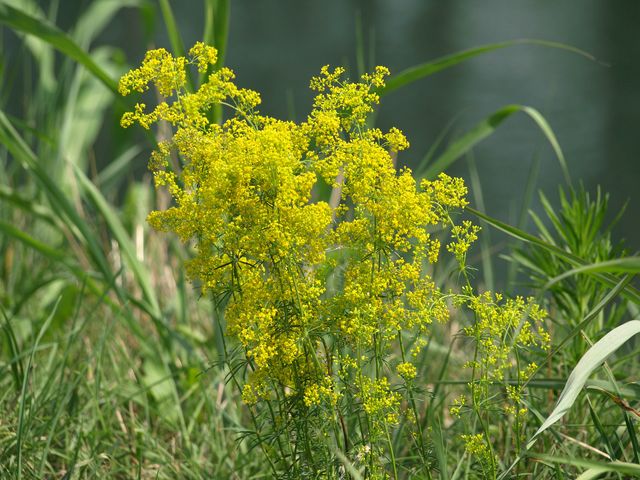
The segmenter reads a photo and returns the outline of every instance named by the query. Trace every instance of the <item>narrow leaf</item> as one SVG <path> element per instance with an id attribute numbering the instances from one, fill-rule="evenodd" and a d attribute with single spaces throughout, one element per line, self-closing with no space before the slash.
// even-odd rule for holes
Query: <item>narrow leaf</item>
<path id="1" fill-rule="evenodd" d="M 580 360 L 570 375 L 554 409 L 528 443 L 527 448 L 530 448 L 538 436 L 554 424 L 571 408 L 590 375 L 613 353 L 632 337 L 640 332 L 640 320 L 632 320 L 613 329 L 591 347 Z"/>
<path id="2" fill-rule="evenodd" d="M 38 37 L 51 45 L 62 53 L 75 60 L 86 68 L 107 86 L 111 90 L 117 94 L 117 84 L 101 67 L 96 64 L 90 56 L 71 39 L 68 35 L 46 20 L 39 19 L 23 12 L 4 3 L 0 3 L 0 24 L 4 24 L 17 31 Z"/>
<path id="3" fill-rule="evenodd" d="M 488 44 L 465 50 L 424 63 L 411 67 L 393 76 L 386 82 L 386 86 L 378 91 L 381 96 L 385 95 L 402 87 L 446 69 L 457 65 L 476 56 L 512 46 L 521 45 L 535 45 L 564 50 L 580 55 L 594 61 L 596 59 L 590 54 L 577 48 L 562 43 L 533 39 L 518 39 L 510 41 Z"/>
<path id="4" fill-rule="evenodd" d="M 636 476 L 640 476 L 640 465 L 631 463 L 617 461 L 611 462 L 599 462 L 574 458 L 559 457 L 543 454 L 537 454 L 531 457 L 544 462 L 564 465 L 568 465 L 592 469 L 601 472 L 614 472 Z M 597 478 L 592 476 L 588 476 L 585 478 Z"/>
<path id="5" fill-rule="evenodd" d="M 522 112 L 528 115 L 538 126 L 552 146 L 567 182 L 570 183 L 570 176 L 564 155 L 553 132 L 545 118 L 536 110 L 530 107 L 522 105 L 508 105 L 498 110 L 483 120 L 468 132 L 449 146 L 446 151 L 422 172 L 416 172 L 417 176 L 432 179 L 483 140 L 493 134 L 501 124 L 515 113 Z"/>
<path id="6" fill-rule="evenodd" d="M 585 265 L 587 262 L 579 257 L 540 239 L 522 230 L 507 224 L 475 209 L 471 207 L 465 207 L 466 210 L 496 228 L 519 240 L 535 245 L 556 255 L 564 259 L 576 267 Z M 640 292 L 631 285 L 626 285 L 622 294 L 636 304 L 640 304 Z M 595 278 L 602 283 L 611 287 L 617 285 L 619 279 L 604 273 L 595 273 Z"/>
<path id="7" fill-rule="evenodd" d="M 159 0 L 160 7 L 162 14 L 169 38 L 169 39 L 174 56 L 184 56 L 185 50 L 175 18 L 169 0 Z"/>
<path id="8" fill-rule="evenodd" d="M 603 272 L 614 273 L 640 273 L 640 257 L 627 257 L 600 262 L 574 268 L 565 272 L 560 275 L 555 277 L 548 281 L 544 288 L 547 289 L 553 285 L 566 278 L 573 275 L 588 273 L 599 273 Z"/>
<path id="9" fill-rule="evenodd" d="M 120 220 L 115 214 L 112 209 L 99 191 L 80 169 L 73 165 L 76 176 L 79 182 L 108 225 L 110 231 L 120 246 L 123 255 L 143 292 L 146 301 L 149 305 L 151 315 L 156 318 L 160 317 L 160 310 L 157 298 L 149 277 L 148 272 L 137 258 L 133 244 Z"/>

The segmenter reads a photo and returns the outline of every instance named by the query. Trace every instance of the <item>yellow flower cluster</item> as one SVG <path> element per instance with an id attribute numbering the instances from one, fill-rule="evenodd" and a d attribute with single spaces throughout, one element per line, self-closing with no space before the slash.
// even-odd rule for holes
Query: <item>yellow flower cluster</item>
<path id="1" fill-rule="evenodd" d="M 465 184 L 445 175 L 418 188 L 408 168 L 397 173 L 388 151 L 409 147 L 404 135 L 395 128 L 388 133 L 366 128 L 366 119 L 379 99 L 374 89 L 383 85 L 388 70 L 382 66 L 354 83 L 343 81 L 344 70 L 324 67 L 310 85 L 318 94 L 308 120 L 300 125 L 263 116 L 254 110 L 261 101 L 257 93 L 234 86 L 232 71 L 223 68 L 215 72 L 192 94 L 186 88 L 186 66 L 195 65 L 201 72 L 217 60 L 216 50 L 197 43 L 190 51 L 190 58 L 174 58 L 163 49 L 148 52 L 141 66 L 122 77 L 120 92 L 144 91 L 151 81 L 163 96 L 175 96 L 148 113 L 142 103 L 122 118 L 124 127 L 136 121 L 148 129 L 154 122 L 166 121 L 176 129 L 172 139 L 161 143 L 149 162 L 158 187 L 166 185 L 176 204 L 169 209 L 150 213 L 149 222 L 159 230 L 175 232 L 184 242 L 193 242 L 196 252 L 186 266 L 189 277 L 200 281 L 203 288 L 226 301 L 227 333 L 240 341 L 252 366 L 252 387 L 246 397 L 269 395 L 271 382 L 303 395 L 307 404 L 317 403 L 322 393 L 320 376 L 327 370 L 326 361 L 319 353 L 321 336 L 335 327 L 353 348 L 372 349 L 378 331 L 389 341 L 402 329 L 422 333 L 433 319 L 447 320 L 448 308 L 436 286 L 423 272 L 424 261 L 436 262 L 440 245 L 426 229 L 443 221 L 449 208 L 464 207 Z M 329 250 L 349 252 L 339 266 L 345 270 L 342 288 L 327 299 L 324 278 Z M 312 190 L 319 178 L 333 185 L 341 175 L 343 203 L 334 213 L 325 201 L 311 202 Z M 208 113 L 214 104 L 230 105 L 233 114 L 223 125 L 210 124 Z M 177 153 L 184 163 L 180 172 L 170 169 L 170 157 Z"/>
<path id="2" fill-rule="evenodd" d="M 451 230 L 451 235 L 454 241 L 448 244 L 446 248 L 451 253 L 452 253 L 461 264 L 465 264 L 466 253 L 470 247 L 477 239 L 477 234 L 480 230 L 480 226 L 473 225 L 470 221 L 466 220 L 461 223 L 463 224 L 453 226 Z"/>
<path id="3" fill-rule="evenodd" d="M 461 416 L 462 410 L 466 403 L 466 397 L 463 395 L 461 395 L 454 399 L 453 404 L 449 409 L 449 411 L 451 415 L 459 418 Z"/>
<path id="4" fill-rule="evenodd" d="M 464 443 L 466 452 L 475 457 L 481 466 L 483 473 L 483 478 L 495 478 L 495 473 L 494 460 L 492 457 L 492 453 L 487 445 L 485 437 L 481 434 L 465 435 L 464 434 L 460 436 Z"/>
<path id="5" fill-rule="evenodd" d="M 360 379 L 361 398 L 364 410 L 368 415 L 374 419 L 374 424 L 381 424 L 380 420 L 390 424 L 396 424 L 399 418 L 398 409 L 400 402 L 400 394 L 391 390 L 388 379 L 384 377 L 376 380 L 363 376 Z"/>
<path id="6" fill-rule="evenodd" d="M 465 450 L 469 453 L 476 456 L 483 457 L 488 454 L 488 449 L 482 434 L 476 434 L 472 435 L 460 435 L 465 443 Z"/>
<path id="7" fill-rule="evenodd" d="M 376 92 L 389 72 L 383 66 L 353 82 L 346 80 L 344 69 L 324 67 L 310 84 L 317 93 L 311 113 L 303 123 L 286 122 L 259 114 L 260 97 L 256 92 L 236 87 L 232 70 L 223 67 L 209 74 L 195 92 L 187 86 L 187 68 L 191 66 L 204 74 L 217 60 L 216 49 L 197 43 L 187 56 L 174 58 L 164 49 L 148 51 L 141 66 L 121 78 L 120 93 L 144 92 L 151 83 L 165 99 L 150 111 L 141 103 L 121 118 L 124 128 L 136 122 L 146 129 L 161 121 L 172 128 L 172 138 L 160 142 L 149 163 L 157 188 L 165 187 L 174 199 L 171 208 L 150 213 L 148 220 L 158 230 L 173 232 L 195 250 L 186 267 L 189 278 L 196 281 L 223 306 L 227 335 L 237 340 L 243 349 L 248 373 L 242 394 L 246 404 L 285 399 L 305 412 L 319 405 L 335 406 L 348 397 L 360 406 L 374 431 L 399 420 L 401 396 L 390 383 L 402 376 L 406 382 L 417 375 L 414 364 L 402 361 L 393 373 L 386 365 L 404 337 L 411 339 L 413 358 L 426 344 L 425 337 L 432 321 L 448 321 L 450 305 L 427 273 L 439 257 L 441 242 L 433 236 L 434 226 L 452 227 L 452 241 L 446 248 L 461 260 L 476 237 L 479 228 L 466 221 L 456 227 L 449 213 L 467 205 L 464 181 L 442 174 L 435 180 L 417 184 L 409 169 L 396 170 L 390 154 L 410 146 L 402 133 L 393 127 L 388 133 L 367 126 L 367 119 L 380 100 Z M 513 345 L 545 345 L 545 334 L 537 325 L 543 314 L 531 301 L 509 300 L 499 306 L 499 295 L 461 296 L 479 319 L 467 333 L 476 338 L 483 352 L 484 366 L 496 379 L 501 377 Z M 318 184 L 327 184 L 342 193 L 337 207 L 316 199 Z M 221 124 L 211 122 L 213 106 L 225 106 L 228 120 Z M 469 437 L 469 448 L 481 449 L 481 442 Z M 503 332 L 514 331 L 515 339 L 509 343 Z M 525 313 L 534 321 L 523 323 Z"/>
<path id="8" fill-rule="evenodd" d="M 340 395 L 336 390 L 333 381 L 330 377 L 325 377 L 323 383 L 315 383 L 308 385 L 305 389 L 303 401 L 304 400 L 305 405 L 310 406 L 319 405 L 324 401 L 328 402 L 329 405 L 335 406 L 340 396 Z"/>
<path id="9" fill-rule="evenodd" d="M 410 380 L 416 377 L 417 371 L 415 365 L 409 362 L 403 362 L 397 365 L 396 369 L 399 375 L 408 380 Z"/>
<path id="10" fill-rule="evenodd" d="M 490 382 L 503 379 L 506 370 L 512 367 L 512 355 L 517 350 L 527 347 L 536 347 L 545 350 L 549 347 L 549 334 L 543 330 L 542 323 L 547 313 L 536 304 L 533 298 L 525 299 L 521 297 L 503 300 L 501 294 L 488 292 L 478 295 L 471 295 L 468 300 L 467 305 L 475 314 L 475 321 L 473 325 L 464 329 L 466 334 L 475 339 L 479 353 L 476 362 L 470 362 L 469 366 L 480 369 L 483 379 Z M 524 369 L 531 372 L 531 364 Z"/>

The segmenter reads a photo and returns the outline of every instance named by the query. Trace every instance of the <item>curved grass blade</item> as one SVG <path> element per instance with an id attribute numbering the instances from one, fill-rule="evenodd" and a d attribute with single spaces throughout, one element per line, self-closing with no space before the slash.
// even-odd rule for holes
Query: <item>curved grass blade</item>
<path id="1" fill-rule="evenodd" d="M 508 105 L 498 110 L 479 123 L 472 129 L 449 146 L 447 150 L 422 172 L 416 172 L 416 176 L 432 179 L 438 174 L 443 171 L 477 144 L 494 133 L 501 124 L 515 113 L 522 112 L 526 114 L 536 123 L 547 139 L 555 153 L 567 183 L 570 184 L 570 177 L 568 167 L 563 153 L 554 133 L 545 119 L 536 109 L 523 105 Z"/>
<path id="2" fill-rule="evenodd" d="M 71 39 L 68 35 L 46 20 L 36 18 L 4 3 L 0 2 L 0 24 L 4 24 L 17 31 L 31 35 L 40 38 L 65 55 L 75 60 L 86 68 L 108 87 L 112 91 L 117 94 L 117 84 L 101 67 L 96 64 L 90 56 Z"/>
<path id="3" fill-rule="evenodd" d="M 101 278 L 109 288 L 113 288 L 123 305 L 123 306 L 130 302 L 150 314 L 161 336 L 165 334 L 165 327 L 160 316 L 153 315 L 157 312 L 153 307 L 139 301 L 117 287 L 115 280 L 117 276 L 111 269 L 98 239 L 91 229 L 86 220 L 80 216 L 66 195 L 41 166 L 39 161 L 34 153 L 15 129 L 4 113 L 0 110 L 0 141 L 15 158 L 20 161 L 24 168 L 33 175 L 45 194 L 53 209 L 59 212 L 59 217 L 74 235 L 85 247 Z M 137 323 L 131 315 L 126 315 L 129 324 L 141 339 L 145 338 Z M 154 343 L 149 343 L 150 347 L 155 348 Z M 79 278 L 86 278 L 85 274 Z M 92 286 L 91 281 L 87 285 Z"/>
<path id="4" fill-rule="evenodd" d="M 569 270 L 560 275 L 557 276 L 550 280 L 545 284 L 544 289 L 547 289 L 553 285 L 566 278 L 577 274 L 594 273 L 600 273 L 604 272 L 611 273 L 631 273 L 635 274 L 640 273 L 640 257 L 626 257 L 617 259 L 600 262 L 582 266 Z"/>
<path id="5" fill-rule="evenodd" d="M 631 320 L 613 329 L 591 347 L 580 360 L 570 375 L 553 411 L 528 442 L 527 448 L 531 447 L 539 435 L 556 423 L 571 408 L 590 375 L 612 354 L 631 338 L 640 332 L 640 320 Z"/>
<path id="6" fill-rule="evenodd" d="M 598 315 L 600 311 L 604 308 L 624 290 L 629 284 L 633 277 L 627 275 L 621 279 L 615 287 L 603 298 L 598 303 L 572 331 L 548 354 L 547 358 L 550 359 L 554 357 L 557 352 L 559 352 L 568 341 L 575 336 L 589 323 Z M 504 480 L 514 467 L 527 455 L 526 451 L 530 445 L 526 445 L 522 453 L 518 455 L 509 467 L 501 473 L 497 480 Z M 538 366 L 529 379 L 524 383 L 523 388 L 528 385 L 536 386 L 534 385 L 539 382 L 542 388 L 554 387 L 550 384 L 545 385 L 547 381 L 533 380 L 536 374 L 542 367 Z M 609 383 L 605 384 L 598 380 L 586 381 L 586 385 L 594 385 L 602 388 L 606 387 L 609 388 L 609 385 L 617 391 L 621 391 L 617 385 Z M 634 393 L 630 393 L 626 390 L 624 394 L 634 395 Z M 544 421 L 541 417 L 539 422 L 544 423 Z"/>
<path id="7" fill-rule="evenodd" d="M 67 195 L 59 187 L 42 167 L 35 154 L 9 121 L 2 111 L 0 111 L 0 141 L 16 159 L 20 161 L 26 170 L 32 173 L 43 189 L 52 205 L 52 208 L 56 209 L 61 213 L 60 217 L 86 246 L 89 254 L 100 271 L 109 282 L 113 277 L 111 270 L 99 243 L 91 232 L 87 223 L 79 214 L 69 200 Z"/>
<path id="8" fill-rule="evenodd" d="M 479 55 L 518 45 L 535 45 L 564 50 L 580 55 L 592 61 L 596 61 L 595 57 L 587 52 L 572 46 L 556 42 L 533 39 L 518 39 L 509 41 L 483 45 L 452 54 L 424 63 L 411 67 L 389 78 L 385 86 L 378 91 L 379 96 L 383 96 L 420 79 L 427 77 L 443 70 L 454 66 Z"/>

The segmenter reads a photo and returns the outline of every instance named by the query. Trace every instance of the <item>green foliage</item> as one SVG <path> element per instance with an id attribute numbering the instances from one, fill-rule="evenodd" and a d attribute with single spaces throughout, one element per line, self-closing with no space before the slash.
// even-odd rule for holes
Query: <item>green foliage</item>
<path id="1" fill-rule="evenodd" d="M 297 459 L 306 455 L 339 478 L 372 478 L 375 473 L 403 478 L 628 478 L 638 474 L 639 362 L 637 337 L 616 335 L 634 326 L 640 295 L 633 283 L 639 261 L 616 244 L 607 217 L 607 195 L 589 196 L 582 188 L 561 193 L 559 206 L 541 197 L 547 220 L 534 216 L 537 233 L 530 233 L 484 214 L 480 202 L 464 209 L 488 226 L 500 229 L 520 243 L 512 257 L 550 315 L 544 322 L 552 335 L 551 350 L 520 348 L 532 316 L 542 317 L 532 302 L 463 290 L 474 274 L 476 248 L 467 253 L 452 247 L 452 261 L 420 264 L 420 275 L 432 278 L 435 295 L 451 309 L 448 323 L 432 322 L 416 337 L 404 332 L 384 340 L 380 334 L 356 368 L 366 374 L 341 380 L 343 396 L 332 406 L 335 384 L 322 383 L 318 377 L 287 399 L 290 390 L 271 391 L 269 402 L 243 405 L 238 385 L 255 365 L 239 342 L 224 336 L 226 300 L 212 302 L 189 282 L 182 265 L 195 258 L 191 248 L 148 227 L 145 218 L 149 211 L 163 211 L 171 204 L 168 196 L 130 168 L 156 141 L 172 137 L 164 124 L 143 139 L 110 127 L 131 104 L 116 93 L 116 79 L 130 67 L 113 46 L 95 46 L 98 37 L 124 8 L 135 9 L 147 23 L 145 46 L 153 29 L 165 28 L 176 56 L 184 49 L 174 13 L 175 1 L 114 0 L 89 2 L 67 32 L 55 25 L 57 1 L 46 12 L 32 0 L 1 0 L 0 19 L 17 50 L 4 50 L 0 131 L 0 478 L 317 478 L 316 471 L 305 476 Z M 370 285 L 356 266 L 377 263 L 391 283 L 400 258 L 411 266 L 411 251 L 375 259 L 345 234 L 349 248 L 328 255 L 334 266 L 316 274 L 327 286 L 322 298 L 344 294 L 351 270 L 354 284 Z M 568 178 L 568 167 L 549 124 L 534 108 L 505 106 L 454 142 L 425 166 L 432 179 L 489 135 L 509 116 L 521 110 L 530 116 L 546 136 Z M 389 78 L 370 92 L 382 96 L 467 60 L 524 43 L 585 54 L 565 45 L 535 40 L 518 40 L 477 47 L 422 64 Z M 204 0 L 202 40 L 217 47 L 217 60 L 186 79 L 188 93 L 224 66 L 231 1 Z M 328 350 L 343 355 L 349 348 L 326 320 L 306 335 L 319 346 L 325 338 Z M 313 202 L 332 205 L 354 193 L 333 186 L 334 172 L 313 191 Z M 366 442 L 374 405 L 398 419 L 379 414 L 380 436 Z M 213 131 L 230 111 L 217 104 L 205 118 Z M 450 226 L 429 225 L 431 238 L 446 244 Z M 562 406 L 570 407 L 559 420 L 553 408 L 565 387 Z M 480 252 L 487 265 L 497 246 L 487 242 Z M 283 278 L 305 280 L 310 273 L 293 269 Z M 364 289 L 361 304 L 376 305 L 371 290 Z M 459 247 L 469 240 L 469 229 L 458 231 Z M 352 224 L 357 212 L 346 212 L 342 222 Z M 530 448 L 525 447 L 543 424 L 545 428 Z M 391 169 L 388 178 L 394 186 L 400 176 Z M 399 205 L 397 215 L 418 212 Z M 174 150 L 168 165 L 178 166 Z M 359 51 L 359 67 L 364 70 L 364 55 Z M 457 225 L 467 219 L 451 216 Z"/>

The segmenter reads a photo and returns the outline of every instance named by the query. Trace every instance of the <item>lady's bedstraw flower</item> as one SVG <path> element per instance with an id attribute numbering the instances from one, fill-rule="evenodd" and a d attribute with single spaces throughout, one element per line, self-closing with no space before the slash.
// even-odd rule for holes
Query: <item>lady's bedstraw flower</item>
<path id="1" fill-rule="evenodd" d="M 399 364 L 396 368 L 398 374 L 407 380 L 410 380 L 416 377 L 417 372 L 416 368 L 412 363 L 408 362 L 404 362 Z"/>
<path id="2" fill-rule="evenodd" d="M 406 342 L 412 360 L 424 349 L 432 322 L 449 320 L 450 298 L 458 298 L 457 305 L 467 304 L 480 320 L 466 332 L 477 340 L 481 354 L 477 363 L 492 379 L 502 377 L 514 345 L 541 346 L 546 342 L 535 305 L 520 299 L 499 305 L 499 296 L 443 294 L 430 276 L 431 264 L 438 262 L 441 246 L 433 231 L 452 226 L 452 239 L 446 249 L 461 258 L 477 236 L 478 228 L 466 221 L 457 227 L 451 215 L 467 205 L 464 181 L 441 174 L 436 180 L 417 183 L 409 169 L 396 170 L 390 154 L 410 146 L 403 134 L 394 127 L 388 133 L 367 126 L 367 119 L 379 102 L 378 90 L 390 72 L 383 66 L 353 82 L 345 78 L 345 69 L 324 67 L 309 85 L 317 93 L 307 120 L 299 124 L 259 114 L 260 94 L 235 86 L 233 72 L 227 68 L 215 69 L 194 92 L 186 85 L 189 66 L 204 74 L 217 62 L 217 51 L 199 42 L 189 50 L 189 57 L 174 57 L 163 49 L 149 51 L 140 66 L 123 76 L 118 87 L 122 95 L 145 91 L 152 83 L 164 99 L 151 111 L 142 102 L 121 118 L 124 128 L 138 122 L 145 129 L 161 121 L 171 128 L 172 138 L 160 142 L 149 163 L 157 188 L 165 188 L 174 200 L 170 208 L 152 212 L 147 220 L 155 229 L 174 233 L 194 250 L 185 272 L 223 307 L 227 335 L 235 340 L 245 359 L 230 370 L 242 386 L 242 399 L 255 411 L 271 418 L 262 425 L 277 423 L 270 435 L 307 444 L 303 448 L 296 445 L 290 461 L 305 463 L 314 474 L 332 468 L 335 448 L 323 447 L 329 439 L 367 446 L 367 467 L 372 475 L 384 476 L 388 431 L 403 418 L 413 419 L 412 428 L 421 425 L 416 411 L 403 412 L 409 402 L 401 402 L 403 393 L 411 396 L 417 373 L 414 363 L 396 361 Z M 339 205 L 332 207 L 316 195 L 323 183 L 342 192 Z M 221 124 L 211 123 L 213 107 L 225 106 L 229 117 Z M 468 449 L 482 455 L 482 441 L 469 436 Z M 358 418 L 358 424 L 348 428 L 344 417 Z M 530 326 L 520 325 L 525 312 L 533 320 Z M 176 155 L 182 167 L 172 168 Z M 514 332 L 511 341 L 504 336 L 505 331 Z M 411 431 L 412 441 L 422 434 Z"/>

